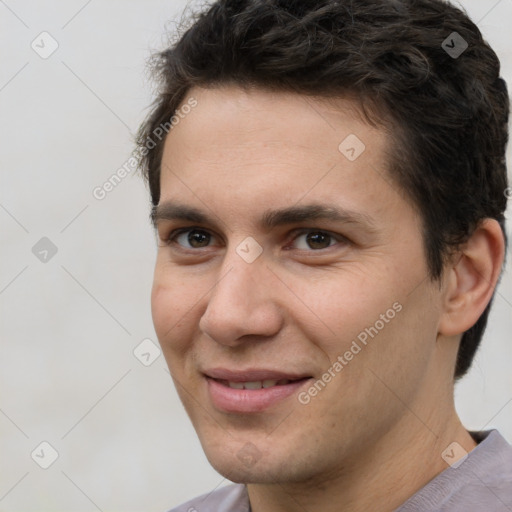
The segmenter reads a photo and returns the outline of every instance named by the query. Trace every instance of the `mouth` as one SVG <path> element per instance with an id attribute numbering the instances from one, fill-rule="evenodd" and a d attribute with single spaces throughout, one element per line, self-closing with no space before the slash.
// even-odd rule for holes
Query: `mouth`
<path id="1" fill-rule="evenodd" d="M 297 379 L 293 380 L 287 379 L 282 379 L 278 380 L 272 379 L 268 379 L 256 381 L 230 381 L 226 380 L 214 379 L 221 384 L 228 387 L 232 389 L 241 389 L 250 390 L 267 389 L 276 386 L 280 386 L 287 385 L 293 382 L 304 379 Z"/>
<path id="2" fill-rule="evenodd" d="M 206 371 L 204 375 L 206 381 L 208 394 L 213 406 L 222 412 L 239 413 L 250 413 L 261 412 L 281 402 L 297 392 L 312 380 L 312 376 L 290 375 L 278 372 L 266 370 L 254 370 L 239 372 L 220 369 Z"/>

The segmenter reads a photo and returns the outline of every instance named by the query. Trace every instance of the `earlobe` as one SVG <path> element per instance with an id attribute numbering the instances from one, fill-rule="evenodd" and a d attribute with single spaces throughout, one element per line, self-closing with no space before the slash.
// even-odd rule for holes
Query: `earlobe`
<path id="1" fill-rule="evenodd" d="M 499 277 L 503 263 L 505 247 L 504 238 L 500 225 L 495 219 L 485 219 L 477 228 L 464 246 L 460 248 L 459 255 L 447 271 L 446 282 L 446 292 L 444 302 L 444 311 L 440 320 L 439 333 L 446 336 L 452 336 L 463 333 L 475 324 L 491 299 Z"/>

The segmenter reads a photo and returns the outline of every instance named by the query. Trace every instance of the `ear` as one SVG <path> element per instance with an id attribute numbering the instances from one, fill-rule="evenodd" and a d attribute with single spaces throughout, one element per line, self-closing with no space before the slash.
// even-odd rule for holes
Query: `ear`
<path id="1" fill-rule="evenodd" d="M 485 309 L 491 299 L 499 278 L 504 259 L 505 245 L 504 237 L 499 223 L 494 219 L 488 219 L 481 222 L 467 242 L 459 251 L 457 257 L 446 270 L 446 288 L 443 307 L 444 311 L 441 316 L 439 326 L 439 333 L 446 336 L 453 336 L 463 333 L 475 324 Z"/>

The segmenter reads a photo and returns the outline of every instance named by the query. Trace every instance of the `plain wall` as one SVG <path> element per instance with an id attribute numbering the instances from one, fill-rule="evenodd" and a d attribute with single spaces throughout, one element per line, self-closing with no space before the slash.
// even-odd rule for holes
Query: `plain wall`
<path id="1" fill-rule="evenodd" d="M 145 338 L 156 342 L 150 312 L 150 294 L 156 246 L 149 220 L 149 197 L 140 177 L 130 174 L 100 201 L 92 193 L 126 162 L 133 148 L 133 135 L 146 113 L 152 91 L 146 79 L 145 62 L 151 50 L 161 48 L 186 2 L 155 0 L 86 0 L 33 2 L 9 0 L 0 3 L 2 53 L 0 71 L 1 186 L 0 190 L 1 256 L 0 274 L 1 344 L 0 371 L 0 511 L 160 511 L 228 482 L 210 467 L 177 396 L 162 356 L 146 367 L 132 353 Z M 500 284 L 486 335 L 471 372 L 456 388 L 457 408 L 467 429 L 497 428 L 512 443 L 512 285 L 510 262 Z M 502 60 L 503 74 L 510 85 L 512 74 L 512 0 L 461 1 Z M 38 35 L 46 30 L 60 46 L 45 60 L 31 48 L 33 40 L 41 52 L 51 49 L 51 40 Z M 33 252 L 33 247 L 48 251 L 46 236 L 58 251 L 44 263 Z M 60 455 L 47 470 L 39 467 L 52 453 L 42 442 L 48 442 Z"/>

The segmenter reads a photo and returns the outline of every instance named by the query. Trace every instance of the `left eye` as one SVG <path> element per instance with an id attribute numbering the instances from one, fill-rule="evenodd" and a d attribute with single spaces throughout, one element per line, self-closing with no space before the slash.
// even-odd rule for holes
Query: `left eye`
<path id="1" fill-rule="evenodd" d="M 327 248 L 336 243 L 336 241 L 332 235 L 326 232 L 320 231 L 307 231 L 309 232 L 300 233 L 294 240 L 295 248 L 301 250 L 306 250 L 310 249 L 319 250 Z"/>

